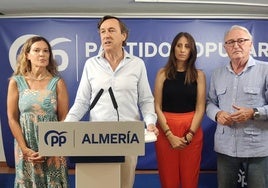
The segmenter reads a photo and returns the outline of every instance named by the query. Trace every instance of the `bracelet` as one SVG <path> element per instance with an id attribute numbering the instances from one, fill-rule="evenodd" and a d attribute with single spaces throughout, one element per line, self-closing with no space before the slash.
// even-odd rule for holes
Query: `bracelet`
<path id="1" fill-rule="evenodd" d="M 167 137 L 173 133 L 170 131 L 168 131 L 167 134 L 164 135 Z"/>
<path id="2" fill-rule="evenodd" d="M 168 129 L 164 131 L 164 133 L 167 137 L 167 133 L 171 130 L 169 129 Z"/>
<path id="3" fill-rule="evenodd" d="M 191 134 L 193 137 L 195 134 L 195 132 L 190 129 L 188 129 L 184 134 L 185 137 L 187 134 Z"/>
<path id="4" fill-rule="evenodd" d="M 190 143 L 187 138 L 187 134 L 185 134 L 184 138 L 186 141 L 186 145 L 189 145 Z"/>
<path id="5" fill-rule="evenodd" d="M 188 133 L 189 133 L 193 135 L 194 137 L 195 133 L 195 132 L 190 129 L 189 128 Z"/>

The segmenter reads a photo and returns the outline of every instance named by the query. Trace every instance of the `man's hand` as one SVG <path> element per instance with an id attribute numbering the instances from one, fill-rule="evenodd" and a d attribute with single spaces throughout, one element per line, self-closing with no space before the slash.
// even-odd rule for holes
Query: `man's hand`
<path id="1" fill-rule="evenodd" d="M 234 122 L 238 123 L 242 123 L 252 118 L 254 112 L 252 108 L 241 107 L 234 105 L 233 104 L 233 108 L 237 111 L 231 114 L 231 118 Z"/>
<path id="2" fill-rule="evenodd" d="M 216 114 L 217 120 L 217 122 L 220 124 L 224 125 L 231 126 L 234 122 L 232 118 L 230 113 L 224 111 L 220 111 Z"/>
<path id="3" fill-rule="evenodd" d="M 150 123 L 147 127 L 147 131 L 154 132 L 154 133 L 157 137 L 159 135 L 159 131 L 157 127 L 155 125 L 151 124 Z"/>

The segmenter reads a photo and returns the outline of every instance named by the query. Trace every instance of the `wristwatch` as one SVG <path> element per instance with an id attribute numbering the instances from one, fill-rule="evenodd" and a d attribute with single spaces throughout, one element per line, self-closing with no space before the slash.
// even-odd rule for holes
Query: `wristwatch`
<path id="1" fill-rule="evenodd" d="M 258 119 L 260 116 L 260 114 L 257 108 L 253 108 L 254 112 L 253 115 L 253 119 Z"/>

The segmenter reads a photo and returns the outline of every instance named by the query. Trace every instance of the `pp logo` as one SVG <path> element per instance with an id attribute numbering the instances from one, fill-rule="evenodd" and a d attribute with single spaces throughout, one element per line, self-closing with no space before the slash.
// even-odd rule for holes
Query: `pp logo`
<path id="1" fill-rule="evenodd" d="M 45 143 L 49 146 L 53 147 L 57 145 L 60 147 L 64 144 L 65 144 L 67 139 L 66 138 L 63 134 L 68 133 L 65 131 L 59 132 L 55 130 L 51 130 L 47 132 L 44 137 L 45 141 Z"/>

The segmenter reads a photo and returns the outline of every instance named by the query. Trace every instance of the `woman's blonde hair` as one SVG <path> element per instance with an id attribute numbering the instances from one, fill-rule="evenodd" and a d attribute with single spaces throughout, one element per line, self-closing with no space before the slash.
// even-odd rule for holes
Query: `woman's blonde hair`
<path id="1" fill-rule="evenodd" d="M 52 74 L 50 75 L 55 76 L 59 74 L 57 69 L 57 65 L 52 53 L 52 49 L 49 43 L 44 37 L 39 36 L 35 36 L 30 38 L 24 43 L 24 44 L 22 47 L 17 59 L 17 64 L 16 69 L 13 74 L 14 75 L 21 75 L 25 76 L 27 72 L 31 72 L 31 68 L 32 69 L 30 60 L 27 59 L 27 55 L 30 51 L 32 46 L 35 42 L 42 41 L 43 41 L 47 44 L 49 52 L 49 63 L 47 67 L 45 68 Z"/>

